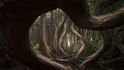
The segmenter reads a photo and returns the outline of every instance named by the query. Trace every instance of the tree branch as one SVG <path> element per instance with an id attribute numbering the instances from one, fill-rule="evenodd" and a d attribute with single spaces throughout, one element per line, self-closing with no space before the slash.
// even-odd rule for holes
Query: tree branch
<path id="1" fill-rule="evenodd" d="M 84 8 L 87 7 L 83 5 L 82 7 L 82 3 L 78 3 L 72 4 L 74 3 L 70 4 L 69 4 L 61 7 L 61 8 L 72 20 L 75 24 L 76 25 L 81 28 L 89 29 L 96 30 L 100 29 L 100 30 L 104 29 L 108 29 L 113 28 L 118 26 L 123 25 L 124 21 L 123 22 L 124 18 L 123 18 L 124 16 L 124 7 L 121 8 L 114 12 L 112 12 L 108 14 L 99 16 L 94 16 L 98 18 L 99 19 L 97 19 L 91 16 L 89 12 Z"/>
<path id="2" fill-rule="evenodd" d="M 81 47 L 77 53 L 74 58 L 76 59 L 84 52 L 85 48 L 86 41 L 83 39 L 82 35 L 77 32 L 74 28 L 74 27 L 73 23 L 71 27 L 73 33 L 79 37 L 83 42 L 82 46 Z"/>
<path id="3" fill-rule="evenodd" d="M 81 68 L 88 64 L 89 63 L 93 61 L 98 59 L 101 55 L 111 47 L 111 38 L 109 36 L 108 32 L 104 31 L 101 31 L 101 33 L 103 37 L 104 43 L 104 47 L 102 47 L 94 53 L 86 58 L 85 59 L 79 66 Z"/>
<path id="4" fill-rule="evenodd" d="M 57 50 L 58 45 L 59 47 L 58 42 L 58 33 L 60 29 L 61 26 L 64 25 L 65 22 L 67 18 L 67 16 L 63 16 L 65 17 L 61 20 L 63 21 L 60 21 L 60 22 L 56 28 L 55 30 L 54 39 L 54 48 L 57 53 L 58 48 Z"/>
<path id="5" fill-rule="evenodd" d="M 67 23 L 64 23 L 64 30 L 60 37 L 59 42 L 59 47 L 61 51 L 64 55 L 69 56 L 63 49 L 61 46 L 62 40 L 65 35 L 67 31 L 67 30 L 66 26 L 67 28 Z"/>

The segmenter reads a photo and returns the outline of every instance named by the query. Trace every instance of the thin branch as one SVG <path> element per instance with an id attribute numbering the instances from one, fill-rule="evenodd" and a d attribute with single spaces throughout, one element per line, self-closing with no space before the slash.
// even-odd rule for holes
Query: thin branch
<path id="1" fill-rule="evenodd" d="M 101 33 L 103 37 L 104 43 L 104 47 L 102 47 L 99 49 L 94 53 L 86 58 L 85 59 L 79 66 L 81 68 L 87 64 L 99 58 L 102 54 L 103 53 L 108 50 L 111 46 L 111 37 L 110 39 L 108 31 L 101 31 Z"/>
<path id="2" fill-rule="evenodd" d="M 62 64 L 56 62 L 51 60 L 48 58 L 40 54 L 36 54 L 36 56 L 40 59 L 38 60 L 46 64 L 56 68 L 56 69 L 61 70 L 72 70 Z"/>
<path id="3" fill-rule="evenodd" d="M 59 47 L 61 51 L 64 55 L 69 56 L 63 49 L 61 46 L 62 40 L 64 37 L 67 31 L 66 26 L 67 28 L 67 24 L 65 22 L 64 25 L 64 30 L 60 37 L 59 42 Z"/>
<path id="4" fill-rule="evenodd" d="M 65 22 L 67 18 L 67 16 L 64 16 L 64 17 L 60 22 L 56 28 L 55 30 L 54 39 L 54 50 L 55 48 L 57 52 L 58 48 L 57 50 L 58 45 L 58 32 L 60 29 L 60 28 Z"/>
<path id="5" fill-rule="evenodd" d="M 80 32 L 79 34 L 74 28 L 74 25 L 72 24 L 71 28 L 73 33 L 76 35 L 84 42 L 81 47 L 77 53 L 74 58 L 76 59 L 83 53 L 85 48 L 85 44 L 86 44 L 84 39 L 83 38 L 81 34 L 80 36 Z"/>
<path id="6" fill-rule="evenodd" d="M 103 49 L 103 47 L 101 48 L 91 55 L 86 58 L 85 57 L 85 61 L 84 59 L 83 61 L 79 66 L 80 68 L 84 66 L 86 64 L 94 60 L 95 58 L 96 60 L 96 58 L 100 53 L 101 55 L 101 53 Z"/>

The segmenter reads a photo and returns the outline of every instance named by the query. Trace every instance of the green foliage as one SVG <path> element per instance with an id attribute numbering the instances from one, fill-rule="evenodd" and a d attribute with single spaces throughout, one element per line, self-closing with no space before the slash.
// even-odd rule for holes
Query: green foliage
<path id="1" fill-rule="evenodd" d="M 87 47 L 84 54 L 83 53 L 83 57 L 86 57 L 92 54 L 98 50 L 99 48 L 103 47 L 103 40 L 98 39 L 98 40 L 91 41 Z"/>
<path id="2" fill-rule="evenodd" d="M 34 44 L 34 48 L 38 50 L 40 47 L 39 42 L 35 42 Z"/>

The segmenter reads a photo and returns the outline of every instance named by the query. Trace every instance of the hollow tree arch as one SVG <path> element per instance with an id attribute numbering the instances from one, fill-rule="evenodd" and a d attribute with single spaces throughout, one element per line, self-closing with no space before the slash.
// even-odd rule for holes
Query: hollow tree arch
<path id="1" fill-rule="evenodd" d="M 89 22 L 88 14 L 82 5 L 81 1 L 79 0 L 63 0 L 65 1 L 57 0 L 59 1 L 55 0 L 54 1 L 52 0 L 0 0 L 0 31 L 6 32 L 8 35 L 8 40 L 9 54 L 23 63 L 30 66 L 38 69 L 53 70 L 69 70 L 69 68 L 58 63 L 52 61 L 45 57 L 46 56 L 40 55 L 40 56 L 36 54 L 30 46 L 28 35 L 29 29 L 32 24 L 36 18 L 37 17 L 43 13 L 47 12 L 48 11 L 53 10 L 57 8 L 61 8 L 75 23 L 78 26 L 80 26 L 84 28 L 93 29 L 99 29 L 102 27 L 98 26 L 91 26 L 89 25 L 93 23 L 90 20 Z M 121 14 L 122 15 L 118 14 L 116 19 L 118 22 L 121 21 L 122 21 L 121 24 L 123 23 L 123 8 Z M 87 21 L 88 22 L 84 23 L 85 21 L 81 18 L 85 18 Z M 101 29 L 109 28 L 108 25 L 104 27 Z M 48 59 L 44 61 L 43 61 L 44 59 Z M 111 28 L 112 27 L 111 25 L 113 24 L 110 24 Z M 56 65 L 52 65 L 52 63 L 54 64 Z M 115 23 L 118 24 L 117 22 Z M 83 25 L 82 23 L 83 21 Z M 114 27 L 116 27 L 115 25 Z M 72 8 L 73 7 L 75 8 Z M 87 15 L 84 15 L 85 14 Z M 83 15 L 85 16 L 82 16 Z M 118 19 L 119 18 L 121 19 Z M 33 64 L 35 65 L 32 65 Z"/>

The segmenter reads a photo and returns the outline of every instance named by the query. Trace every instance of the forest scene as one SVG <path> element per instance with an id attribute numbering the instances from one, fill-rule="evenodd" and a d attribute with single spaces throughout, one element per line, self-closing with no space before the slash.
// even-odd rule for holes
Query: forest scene
<path id="1" fill-rule="evenodd" d="M 124 15 L 124 0 L 66 0 L 52 0 L 33 0 L 29 1 L 21 0 L 0 0 L 0 55 L 0 70 L 124 70 Z"/>

